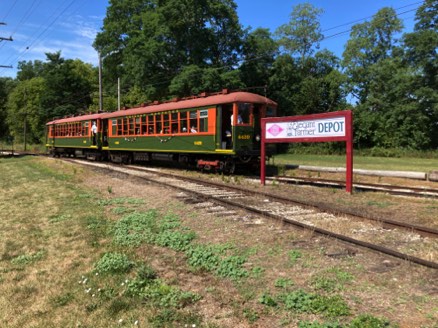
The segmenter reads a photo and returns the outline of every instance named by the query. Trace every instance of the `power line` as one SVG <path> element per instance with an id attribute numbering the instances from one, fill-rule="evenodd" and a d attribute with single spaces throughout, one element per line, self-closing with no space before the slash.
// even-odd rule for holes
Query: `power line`
<path id="1" fill-rule="evenodd" d="M 351 25 L 368 19 L 373 18 L 376 14 L 362 18 L 349 22 L 332 27 L 321 31 L 321 32 L 325 32 L 336 29 L 340 27 Z M 413 6 L 419 4 L 423 3 L 423 1 L 417 1 L 419 2 L 412 3 L 395 9 L 396 11 L 401 9 Z M 416 9 L 417 8 L 413 9 L 416 10 Z"/>
<path id="2" fill-rule="evenodd" d="M 12 36 L 8 38 L 0 37 L 0 42 L 3 41 L 13 41 Z M 12 65 L 0 65 L 0 68 L 13 68 Z M 2 22 L 0 22 L 0 25 L 6 25 L 6 23 Z"/>

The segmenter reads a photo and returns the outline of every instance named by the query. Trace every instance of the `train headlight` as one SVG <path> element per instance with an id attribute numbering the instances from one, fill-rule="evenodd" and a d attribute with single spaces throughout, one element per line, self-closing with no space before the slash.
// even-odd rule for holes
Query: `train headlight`
<path id="1" fill-rule="evenodd" d="M 255 139 L 258 143 L 261 139 L 260 135 L 257 135 L 255 138 Z"/>

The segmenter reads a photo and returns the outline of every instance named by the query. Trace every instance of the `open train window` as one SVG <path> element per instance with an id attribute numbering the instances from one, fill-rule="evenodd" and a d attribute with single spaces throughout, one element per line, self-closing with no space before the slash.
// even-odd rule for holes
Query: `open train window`
<path id="1" fill-rule="evenodd" d="M 276 108 L 271 107 L 267 107 L 266 112 L 266 117 L 275 117 L 276 115 Z"/>
<path id="2" fill-rule="evenodd" d="M 199 132 L 208 132 L 208 110 L 200 110 L 199 113 Z"/>
<path id="3" fill-rule="evenodd" d="M 198 111 L 191 111 L 190 114 L 190 132 L 195 133 L 199 131 L 198 127 L 197 112 Z"/>
<path id="4" fill-rule="evenodd" d="M 188 123 L 188 112 L 181 112 L 180 115 L 180 131 L 178 132 L 185 133 L 189 132 Z"/>
<path id="5" fill-rule="evenodd" d="M 252 104 L 250 103 L 239 103 L 238 106 L 238 115 L 237 124 L 248 124 L 252 123 L 250 121 L 251 116 Z"/>

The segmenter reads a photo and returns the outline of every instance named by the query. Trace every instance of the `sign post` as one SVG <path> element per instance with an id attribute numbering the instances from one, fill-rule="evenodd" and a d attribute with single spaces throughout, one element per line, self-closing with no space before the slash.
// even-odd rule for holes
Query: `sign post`
<path id="1" fill-rule="evenodd" d="M 262 131 L 261 154 L 261 183 L 265 186 L 265 169 L 266 143 L 281 143 L 304 142 L 321 142 L 346 141 L 346 191 L 352 194 L 353 162 L 353 143 L 352 120 L 352 112 L 348 110 L 327 113 L 298 116 L 267 118 L 261 119 Z"/>

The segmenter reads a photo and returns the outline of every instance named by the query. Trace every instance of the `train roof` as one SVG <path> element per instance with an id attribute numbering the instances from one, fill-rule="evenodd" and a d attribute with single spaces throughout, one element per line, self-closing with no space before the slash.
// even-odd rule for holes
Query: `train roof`
<path id="1" fill-rule="evenodd" d="M 135 115 L 180 109 L 184 109 L 218 105 L 239 102 L 246 102 L 264 104 L 273 106 L 277 106 L 277 103 L 268 98 L 257 94 L 246 92 L 228 92 L 224 90 L 222 93 L 209 96 L 202 96 L 195 98 L 170 101 L 162 103 L 157 102 L 143 106 L 107 113 L 97 113 L 72 117 L 57 119 L 47 123 L 47 125 L 85 121 L 131 115 Z"/>
<path id="2" fill-rule="evenodd" d="M 103 113 L 95 113 L 93 114 L 89 114 L 71 117 L 56 119 L 52 121 L 47 123 L 46 125 L 59 124 L 63 123 L 76 122 L 85 121 L 94 120 L 98 119 L 102 117 Z"/>
<path id="3" fill-rule="evenodd" d="M 166 111 L 180 109 L 184 109 L 216 105 L 239 102 L 245 102 L 265 104 L 273 106 L 277 106 L 277 103 L 263 96 L 247 92 L 234 92 L 230 93 L 224 93 L 208 96 L 176 101 L 172 101 L 159 104 L 153 104 L 129 109 L 103 114 L 101 118 L 111 118 L 120 116 L 146 114 L 156 112 Z"/>

